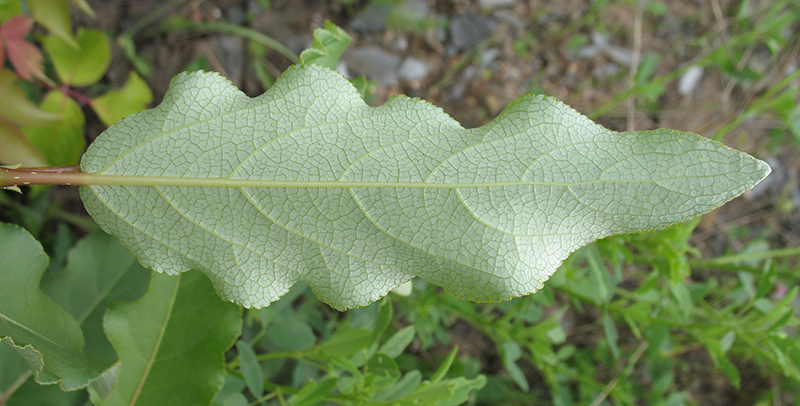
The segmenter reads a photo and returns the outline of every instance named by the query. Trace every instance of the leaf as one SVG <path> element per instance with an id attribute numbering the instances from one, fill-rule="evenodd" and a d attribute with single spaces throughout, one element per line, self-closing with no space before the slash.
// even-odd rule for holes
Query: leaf
<path id="1" fill-rule="evenodd" d="M 133 256 L 119 244 L 116 238 L 101 232 L 97 232 L 80 241 L 69 251 L 66 269 L 47 273 L 42 280 L 41 289 L 72 315 L 81 326 L 86 342 L 86 355 L 107 368 L 119 359 L 103 330 L 103 316 L 109 304 L 118 301 L 132 301 L 141 297 L 146 291 L 150 277 L 150 272 L 141 267 Z"/>
<path id="2" fill-rule="evenodd" d="M 70 17 L 70 10 L 68 0 L 26 0 L 31 13 L 35 20 L 42 25 L 47 28 L 50 33 L 59 37 L 75 50 L 79 49 L 79 45 L 75 40 L 72 33 Z"/>
<path id="3" fill-rule="evenodd" d="M 15 350 L 13 346 L 7 343 L 0 342 L 0 405 L 5 405 L 5 401 L 11 397 L 31 376 L 29 366 L 23 357 Z"/>
<path id="4" fill-rule="evenodd" d="M 296 394 L 290 398 L 286 404 L 290 406 L 310 406 L 318 403 L 333 390 L 337 382 L 337 378 L 333 377 L 329 377 L 318 381 L 308 383 Z"/>
<path id="5" fill-rule="evenodd" d="M 153 97 L 152 93 L 146 82 L 134 72 L 131 72 L 128 77 L 124 86 L 118 89 L 112 90 L 95 98 L 92 103 L 91 106 L 103 123 L 110 126 L 110 125 L 131 114 L 144 110 Z"/>
<path id="6" fill-rule="evenodd" d="M 328 20 L 326 20 L 324 29 L 319 28 L 314 31 L 312 47 L 303 51 L 300 56 L 300 60 L 301 64 L 315 64 L 332 69 L 336 69 L 337 63 L 351 41 L 351 37 L 343 30 Z"/>
<path id="7" fill-rule="evenodd" d="M 256 354 L 251 346 L 246 342 L 240 340 L 235 344 L 238 351 L 241 370 L 248 388 L 255 397 L 261 397 L 264 393 L 264 377 L 263 370 L 257 359 Z"/>
<path id="8" fill-rule="evenodd" d="M 4 62 L 5 53 L 7 53 L 10 61 L 20 78 L 31 81 L 34 77 L 46 80 L 43 70 L 43 57 L 39 49 L 25 39 L 31 29 L 34 21 L 29 17 L 25 15 L 21 15 L 12 18 L 0 25 L 0 68 Z"/>
<path id="9" fill-rule="evenodd" d="M 9 19 L 19 15 L 23 13 L 22 5 L 20 0 L 0 0 L 0 23 L 7 21 Z"/>
<path id="10" fill-rule="evenodd" d="M 25 135 L 20 128 L 13 124 L 4 121 L 0 121 L 0 143 L 3 147 L 0 151 L 0 163 L 11 164 L 22 163 L 22 167 L 40 167 L 47 166 L 47 160 L 43 155 L 30 141 Z"/>
<path id="11" fill-rule="evenodd" d="M 146 405 L 167 404 L 184 405 L 209 404 L 223 386 L 225 373 L 223 353 L 231 347 L 241 332 L 241 310 L 233 304 L 220 302 L 207 278 L 196 272 L 175 276 L 153 274 L 148 292 L 136 303 L 112 303 L 105 314 L 104 327 L 109 339 L 119 355 L 121 368 L 116 385 L 107 398 L 102 399 L 93 392 L 92 401 L 98 405 Z"/>
<path id="12" fill-rule="evenodd" d="M 64 166 L 75 165 L 80 159 L 86 145 L 83 129 L 85 118 L 79 105 L 70 97 L 58 90 L 51 90 L 43 98 L 40 107 L 42 111 L 49 112 L 62 118 L 44 125 L 23 127 L 22 129 L 33 145 L 43 153 L 52 166 Z"/>
<path id="13" fill-rule="evenodd" d="M 44 125 L 60 119 L 60 115 L 42 110 L 32 102 L 27 99 L 23 91 L 14 83 L 17 77 L 14 73 L 8 70 L 0 70 L 0 101 L 4 107 L 0 111 L 0 119 L 4 119 L 13 123 L 32 126 L 39 125 Z"/>
<path id="14" fill-rule="evenodd" d="M 306 282 L 320 299 L 339 309 L 365 305 L 416 275 L 438 285 L 456 295 L 479 301 L 504 300 L 536 291 L 571 252 L 603 236 L 661 228 L 712 210 L 761 181 L 770 171 L 766 163 L 693 134 L 667 130 L 617 133 L 605 129 L 552 98 L 526 95 L 511 104 L 494 121 L 482 127 L 466 130 L 432 104 L 400 96 L 375 109 L 366 105 L 351 84 L 335 72 L 312 64 L 289 68 L 264 95 L 251 100 L 218 74 L 196 72 L 177 76 L 160 107 L 123 120 L 96 139 L 82 159 L 83 184 L 104 183 L 80 188 L 86 209 L 104 229 L 117 236 L 148 268 L 172 274 L 195 268 L 207 274 L 222 297 L 250 307 L 266 306 L 277 299 L 299 280 Z"/>
<path id="15" fill-rule="evenodd" d="M 88 86 L 97 82 L 105 73 L 111 60 L 110 47 L 106 34 L 100 30 L 79 29 L 76 39 L 80 48 L 77 52 L 69 46 L 67 42 L 55 35 L 50 35 L 44 38 L 43 43 L 44 47 L 50 56 L 61 82 L 69 86 Z"/>
<path id="16" fill-rule="evenodd" d="M 83 354 L 84 340 L 78 323 L 62 308 L 40 290 L 39 285 L 42 276 L 47 268 L 48 259 L 39 243 L 23 229 L 9 224 L 0 224 L 0 297 L 15 299 L 0 301 L 0 340 L 11 344 L 25 358 L 35 375 L 37 382 L 44 384 L 59 383 L 64 390 L 75 390 L 86 385 L 101 372 L 100 368 L 90 365 Z"/>
<path id="17" fill-rule="evenodd" d="M 75 6 L 77 8 L 89 16 L 93 19 L 97 17 L 95 12 L 94 11 L 88 3 L 87 0 L 72 0 L 72 2 Z"/>
<path id="18" fill-rule="evenodd" d="M 512 379 L 517 385 L 521 389 L 525 392 L 528 392 L 530 387 L 529 383 L 524 373 L 515 362 L 520 359 L 522 355 L 521 347 L 514 341 L 508 341 L 503 344 L 501 354 L 504 367 L 509 373 Z"/>
<path id="19" fill-rule="evenodd" d="M 404 352 L 405 348 L 412 342 L 416 334 L 416 327 L 412 325 L 404 328 L 398 331 L 391 337 L 379 348 L 378 353 L 384 353 L 394 359 Z"/>

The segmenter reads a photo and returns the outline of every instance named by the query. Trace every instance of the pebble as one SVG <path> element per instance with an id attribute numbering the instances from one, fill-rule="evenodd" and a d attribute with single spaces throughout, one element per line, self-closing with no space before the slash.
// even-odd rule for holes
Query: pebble
<path id="1" fill-rule="evenodd" d="M 469 49 L 475 46 L 483 40 L 491 35 L 497 26 L 497 22 L 486 16 L 475 14 L 461 14 L 452 19 L 450 26 L 450 33 L 451 45 L 457 52 Z"/>
<path id="2" fill-rule="evenodd" d="M 512 11 L 507 9 L 503 9 L 495 11 L 491 15 L 501 22 L 503 22 L 518 30 L 524 30 L 527 25 L 526 21 Z"/>
<path id="3" fill-rule="evenodd" d="M 412 19 L 419 20 L 423 19 L 428 16 L 430 10 L 428 5 L 425 1 L 421 0 L 407 0 L 402 4 L 398 6 L 398 11 L 408 18 Z"/>
<path id="4" fill-rule="evenodd" d="M 629 67 L 633 59 L 633 52 L 625 48 L 619 47 L 611 44 L 606 36 L 596 31 L 594 31 L 591 36 L 593 43 L 597 47 L 613 61 L 618 64 Z"/>
<path id="5" fill-rule="evenodd" d="M 383 32 L 386 28 L 387 19 L 392 11 L 392 6 L 389 4 L 372 4 L 356 15 L 349 23 L 349 28 L 361 34 L 365 34 Z"/>
<path id="6" fill-rule="evenodd" d="M 489 48 L 484 50 L 480 52 L 480 66 L 482 69 L 487 67 L 493 63 L 501 53 L 500 49 L 495 47 L 496 48 Z"/>
<path id="7" fill-rule="evenodd" d="M 678 91 L 681 95 L 685 96 L 691 93 L 695 89 L 697 84 L 702 77 L 704 72 L 703 68 L 699 66 L 691 66 L 684 72 L 679 81 L 678 86 Z"/>
<path id="8" fill-rule="evenodd" d="M 238 25 L 246 25 L 246 14 L 243 8 L 237 5 L 232 5 L 226 8 L 226 16 L 228 21 L 233 24 Z"/>
<path id="9" fill-rule="evenodd" d="M 593 77 L 600 79 L 616 75 L 620 70 L 619 65 L 612 63 L 607 63 L 597 66 L 593 70 Z"/>
<path id="10" fill-rule="evenodd" d="M 492 10 L 500 8 L 506 8 L 514 6 L 517 0 L 479 0 L 479 5 L 481 8 L 488 9 Z"/>
<path id="11" fill-rule="evenodd" d="M 343 60 L 347 63 L 349 70 L 364 75 L 369 79 L 374 80 L 384 86 L 392 86 L 398 83 L 398 72 L 401 62 L 400 57 L 386 51 L 378 47 L 370 46 L 347 50 L 343 56 Z"/>
<path id="12" fill-rule="evenodd" d="M 230 35 L 219 35 L 212 38 L 210 42 L 210 46 L 212 51 L 218 60 L 230 81 L 238 87 L 241 87 L 242 81 L 242 76 L 245 62 L 244 47 L 242 39 L 236 36 Z"/>
<path id="13" fill-rule="evenodd" d="M 410 81 L 426 79 L 430 72 L 430 69 L 425 62 L 415 57 L 406 57 L 403 61 L 399 68 L 398 72 L 399 78 Z"/>

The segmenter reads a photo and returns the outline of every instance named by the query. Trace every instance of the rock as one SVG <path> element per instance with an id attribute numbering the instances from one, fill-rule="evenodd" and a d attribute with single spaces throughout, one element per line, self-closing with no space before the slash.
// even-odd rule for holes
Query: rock
<path id="1" fill-rule="evenodd" d="M 681 95 L 685 96 L 691 93 L 695 88 L 697 84 L 702 77 L 704 72 L 703 68 L 699 66 L 691 66 L 684 72 L 679 81 L 678 86 L 678 91 Z"/>
<path id="2" fill-rule="evenodd" d="M 594 45 L 601 49 L 611 60 L 618 64 L 629 67 L 633 59 L 633 52 L 625 48 L 612 45 L 606 36 L 596 31 L 594 31 L 591 36 Z"/>
<path id="3" fill-rule="evenodd" d="M 210 42 L 210 47 L 214 55 L 218 60 L 221 66 L 228 78 L 236 87 L 241 87 L 242 82 L 242 78 L 245 62 L 244 49 L 244 45 L 243 41 L 240 37 L 232 35 L 219 35 L 212 38 Z"/>
<path id="4" fill-rule="evenodd" d="M 347 63 L 349 70 L 364 75 L 368 78 L 376 81 L 384 86 L 392 86 L 398 83 L 398 72 L 401 62 L 399 57 L 384 50 L 378 47 L 368 46 L 369 47 L 356 48 L 345 52 L 342 59 Z"/>
<path id="5" fill-rule="evenodd" d="M 619 65 L 612 63 L 606 63 L 595 67 L 592 72 L 594 77 L 600 79 L 616 75 L 620 70 Z"/>
<path id="6" fill-rule="evenodd" d="M 424 80 L 430 74 L 430 69 L 424 61 L 414 57 L 406 57 L 403 61 L 398 70 L 399 77 L 402 79 L 411 81 L 416 80 Z"/>
<path id="7" fill-rule="evenodd" d="M 461 51 L 469 49 L 475 46 L 483 40 L 490 36 L 497 26 L 497 22 L 490 18 L 482 15 L 472 14 L 462 14 L 457 16 L 451 21 L 450 30 L 450 34 L 451 44 L 456 51 Z"/>
<path id="8" fill-rule="evenodd" d="M 588 59 L 593 58 L 602 52 L 601 48 L 595 45 L 587 45 L 580 48 L 577 53 L 577 57 L 583 59 Z"/>
<path id="9" fill-rule="evenodd" d="M 479 0 L 479 5 L 481 8 L 488 9 L 492 10 L 500 8 L 505 8 L 514 6 L 517 0 Z"/>
<path id="10" fill-rule="evenodd" d="M 397 9 L 398 12 L 403 14 L 407 18 L 417 20 L 421 20 L 427 17 L 430 11 L 429 7 L 425 1 L 421 0 L 408 0 L 398 6 Z"/>
<path id="11" fill-rule="evenodd" d="M 226 16 L 228 21 L 233 24 L 238 25 L 246 25 L 246 16 L 245 12 L 243 8 L 237 5 L 232 5 L 226 8 Z"/>
<path id="12" fill-rule="evenodd" d="M 480 67 L 483 69 L 487 67 L 493 63 L 501 53 L 500 49 L 495 47 L 496 48 L 489 48 L 484 50 L 480 52 Z"/>
<path id="13" fill-rule="evenodd" d="M 527 25 L 526 21 L 512 11 L 505 9 L 495 11 L 491 15 L 499 21 L 507 24 L 516 29 L 520 30 L 524 30 Z"/>
<path id="14" fill-rule="evenodd" d="M 349 23 L 349 28 L 361 34 L 375 33 L 384 31 L 386 28 L 386 21 L 392 10 L 392 6 L 388 4 L 372 4 L 356 15 Z"/>

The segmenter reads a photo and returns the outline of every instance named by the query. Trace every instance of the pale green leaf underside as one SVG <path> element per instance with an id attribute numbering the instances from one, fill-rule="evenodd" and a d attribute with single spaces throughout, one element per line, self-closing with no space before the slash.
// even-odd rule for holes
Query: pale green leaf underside
<path id="1" fill-rule="evenodd" d="M 766 163 L 693 134 L 664 130 L 636 133 L 617 133 L 605 129 L 551 97 L 527 96 L 518 99 L 490 124 L 468 131 L 432 104 L 400 96 L 377 108 L 367 106 L 350 83 L 334 72 L 314 65 L 290 68 L 265 95 L 250 99 L 216 73 L 179 74 L 159 107 L 124 119 L 94 141 L 84 156 L 81 169 L 122 185 L 82 187 L 82 197 L 91 216 L 136 254 L 146 267 L 172 274 L 196 268 L 208 275 L 223 298 L 248 306 L 263 307 L 276 300 L 298 280 L 306 281 L 323 301 L 341 309 L 370 303 L 415 275 L 439 285 L 456 295 L 479 301 L 504 300 L 536 291 L 572 251 L 603 236 L 660 228 L 709 211 L 749 189 L 770 173 Z"/>

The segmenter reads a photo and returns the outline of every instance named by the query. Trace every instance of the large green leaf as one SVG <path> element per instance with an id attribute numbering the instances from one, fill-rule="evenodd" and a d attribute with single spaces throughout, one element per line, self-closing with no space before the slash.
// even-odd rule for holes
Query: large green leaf
<path id="1" fill-rule="evenodd" d="M 142 268 L 133 256 L 119 244 L 115 238 L 98 231 L 82 240 L 69 252 L 67 266 L 63 270 L 47 273 L 42 279 L 41 289 L 72 315 L 81 326 L 86 342 L 86 356 L 107 368 L 119 359 L 103 330 L 103 317 L 108 305 L 116 301 L 132 301 L 141 297 L 146 291 L 150 277 L 150 272 Z"/>
<path id="2" fill-rule="evenodd" d="M 84 340 L 78 323 L 62 308 L 40 290 L 39 285 L 41 278 L 47 267 L 48 259 L 40 244 L 25 230 L 13 225 L 0 224 L 0 299 L 0 340 L 11 344 L 25 358 L 39 383 L 47 384 L 58 383 L 66 390 L 72 390 L 85 386 L 102 372 L 100 368 L 90 364 L 84 355 Z"/>
<path id="3" fill-rule="evenodd" d="M 138 301 L 133 303 L 114 303 L 109 306 L 104 319 L 105 330 L 120 359 L 120 372 L 113 390 L 104 398 L 90 387 L 94 403 L 101 406 L 120 405 L 194 405 L 209 404 L 224 385 L 224 352 L 234 344 L 241 331 L 241 312 L 238 306 L 220 301 L 207 278 L 196 271 L 178 276 L 153 274 L 148 292 Z"/>
<path id="4" fill-rule="evenodd" d="M 572 251 L 603 236 L 661 228 L 709 211 L 758 183 L 771 171 L 764 162 L 694 134 L 665 130 L 630 133 L 611 132 L 550 97 L 524 96 L 507 107 L 493 122 L 476 129 L 465 129 L 434 105 L 400 96 L 375 109 L 366 105 L 351 84 L 332 70 L 312 65 L 290 68 L 265 95 L 251 99 L 215 73 L 179 74 L 160 107 L 124 119 L 93 142 L 82 161 L 86 183 L 96 184 L 80 189 L 86 206 L 98 223 L 134 252 L 145 266 L 170 275 L 196 268 L 209 276 L 223 298 L 249 306 L 265 306 L 279 298 L 298 279 L 307 282 L 322 300 L 340 309 L 367 304 L 416 275 L 437 284 L 456 295 L 480 301 L 504 300 L 536 291 Z"/>

